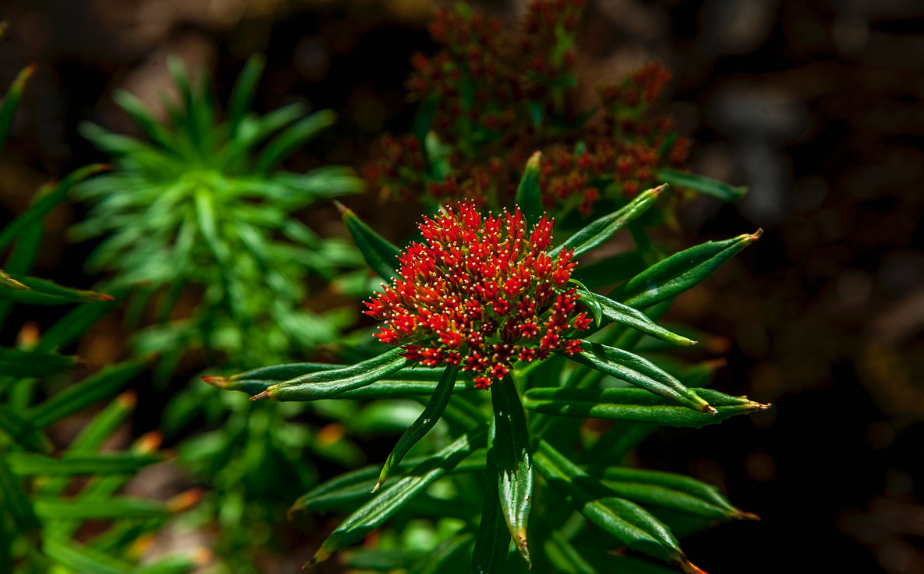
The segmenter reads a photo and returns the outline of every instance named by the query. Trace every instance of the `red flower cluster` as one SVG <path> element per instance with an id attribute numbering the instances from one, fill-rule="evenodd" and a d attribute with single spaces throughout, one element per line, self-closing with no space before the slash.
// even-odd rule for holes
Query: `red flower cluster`
<path id="1" fill-rule="evenodd" d="M 574 263 L 568 250 L 563 250 L 554 258 L 546 252 L 551 242 L 552 222 L 544 217 L 529 231 L 521 213 L 482 217 L 472 203 L 461 203 L 447 208 L 445 212 L 425 221 L 419 226 L 426 244 L 413 243 L 401 255 L 400 277 L 369 301 L 365 313 L 386 323 L 375 336 L 385 344 L 404 345 L 406 358 L 426 366 L 451 366 L 477 374 L 475 381 L 481 389 L 506 376 L 515 361 L 529 362 L 546 358 L 555 350 L 571 355 L 579 350 L 579 341 L 568 338 L 569 332 L 586 330 L 592 322 L 585 312 L 577 313 L 575 288 L 567 289 Z"/>
<path id="2" fill-rule="evenodd" d="M 574 38 L 586 0 L 531 0 L 518 34 L 506 34 L 499 20 L 482 15 L 464 6 L 437 11 L 430 33 L 443 48 L 431 57 L 416 54 L 408 87 L 412 97 L 421 101 L 436 97 L 438 105 L 430 127 L 451 152 L 439 170 L 413 169 L 425 160 L 418 141 L 405 138 L 383 140 L 383 151 L 363 172 L 387 197 L 405 200 L 425 194 L 438 202 L 468 199 L 479 205 L 512 205 L 524 162 L 537 150 L 542 151 L 542 185 L 545 207 L 557 215 L 576 210 L 589 217 L 599 200 L 630 198 L 654 184 L 657 167 L 684 167 L 690 147 L 689 139 L 676 136 L 671 119 L 648 114 L 672 76 L 661 64 L 650 63 L 617 83 L 599 88 L 602 112 L 594 120 L 575 121 L 580 112 L 566 108 L 576 81 L 574 70 Z M 562 125 L 577 126 L 563 130 Z"/>

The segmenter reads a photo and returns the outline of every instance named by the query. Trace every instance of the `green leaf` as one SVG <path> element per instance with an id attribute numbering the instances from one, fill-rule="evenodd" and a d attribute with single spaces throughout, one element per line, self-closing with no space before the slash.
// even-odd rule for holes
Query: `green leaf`
<path id="1" fill-rule="evenodd" d="M 70 415 L 80 411 L 98 401 L 111 396 L 118 392 L 145 368 L 147 359 L 135 359 L 105 368 L 77 384 L 68 387 L 27 412 L 26 418 L 37 428 L 44 428 Z"/>
<path id="2" fill-rule="evenodd" d="M 634 550 L 640 551 L 665 561 L 693 568 L 680 549 L 676 539 L 667 528 L 653 516 L 634 503 L 612 496 L 607 488 L 592 478 L 548 443 L 542 439 L 535 457 L 536 468 L 550 486 L 566 497 L 571 505 L 590 521 Z"/>
<path id="3" fill-rule="evenodd" d="M 31 532 L 39 527 L 39 523 L 37 519 L 35 510 L 18 477 L 14 475 L 8 465 L 7 459 L 10 453 L 0 449 L 0 522 L 5 520 L 4 514 L 8 513 L 16 527 L 21 533 Z"/>
<path id="4" fill-rule="evenodd" d="M 417 442 L 427 435 L 439 420 L 451 398 L 458 372 L 456 368 L 446 368 L 440 381 L 423 412 L 416 420 L 402 435 L 394 449 L 388 457 L 379 476 L 378 481 L 372 490 L 373 493 L 377 492 L 385 482 L 393 467 L 398 464 Z"/>
<path id="5" fill-rule="evenodd" d="M 265 67 L 265 58 L 259 54 L 254 54 L 248 59 L 234 86 L 229 102 L 227 115 L 231 128 L 232 137 L 236 134 L 244 117 L 249 112 L 256 88 Z"/>
<path id="6" fill-rule="evenodd" d="M 27 211 L 22 214 L 0 232 L 0 252 L 26 228 L 31 224 L 39 221 L 56 206 L 64 200 L 67 193 L 76 184 L 93 175 L 110 169 L 108 165 L 94 164 L 79 169 L 66 176 L 58 185 L 53 187 L 38 200 L 31 205 Z"/>
<path id="7" fill-rule="evenodd" d="M 104 499 L 92 498 L 86 499 L 80 498 L 64 500 L 37 498 L 34 503 L 36 515 L 43 519 L 64 520 L 114 519 L 146 519 L 166 516 L 170 514 L 170 510 L 165 503 L 145 499 L 123 498 L 112 498 Z"/>
<path id="8" fill-rule="evenodd" d="M 596 370 L 632 384 L 673 401 L 697 412 L 711 413 L 712 410 L 707 402 L 694 392 L 684 386 L 681 382 L 646 359 L 624 350 L 589 341 L 582 341 L 581 351 L 568 357 L 577 362 L 589 366 Z"/>
<path id="9" fill-rule="evenodd" d="M 724 241 L 711 241 L 675 254 L 646 269 L 613 291 L 609 296 L 635 308 L 645 308 L 670 299 L 698 284 L 710 276 L 731 258 L 758 239 L 763 232 L 759 231 L 750 235 L 746 234 Z"/>
<path id="10" fill-rule="evenodd" d="M 517 189 L 515 202 L 520 209 L 528 225 L 535 225 L 540 219 L 544 211 L 541 199 L 540 182 L 540 174 L 541 152 L 537 151 L 528 160 Z"/>
<path id="11" fill-rule="evenodd" d="M 386 281 L 398 276 L 400 249 L 385 239 L 358 218 L 354 212 L 339 202 L 335 202 L 342 215 L 343 221 L 350 232 L 370 268 Z"/>
<path id="12" fill-rule="evenodd" d="M 684 337 L 658 325 L 643 313 L 636 309 L 612 300 L 607 297 L 588 291 L 585 287 L 583 292 L 579 291 L 580 300 L 592 310 L 596 307 L 601 316 L 611 322 L 631 327 L 653 337 L 679 345 L 690 346 L 695 345 L 696 341 Z"/>
<path id="13" fill-rule="evenodd" d="M 756 515 L 745 513 L 734 507 L 714 486 L 706 484 L 690 477 L 677 474 L 621 467 L 606 468 L 601 477 L 602 483 L 618 496 L 645 506 L 657 506 L 684 513 L 691 514 L 715 521 L 722 521 L 732 519 L 757 519 Z"/>
<path id="14" fill-rule="evenodd" d="M 561 245 L 553 249 L 548 253 L 553 257 L 564 249 L 574 249 L 573 257 L 577 257 L 593 249 L 602 244 L 630 222 L 636 219 L 651 207 L 659 195 L 665 190 L 667 186 L 663 185 L 658 187 L 645 191 L 624 207 L 608 215 L 599 218 L 580 230 L 569 238 Z"/>
<path id="15" fill-rule="evenodd" d="M 36 65 L 32 64 L 20 71 L 14 80 L 0 105 L 0 149 L 2 149 L 8 137 L 10 128 L 12 124 L 15 114 L 21 100 L 22 94 L 28 81 L 35 71 Z"/>
<path id="16" fill-rule="evenodd" d="M 403 348 L 398 347 L 373 358 L 349 367 L 304 375 L 272 386 L 252 398 L 256 399 L 265 398 L 282 401 L 307 401 L 333 397 L 339 393 L 363 387 L 400 370 L 410 362 L 402 356 Z"/>
<path id="17" fill-rule="evenodd" d="M 749 189 L 745 186 L 733 186 L 708 177 L 668 168 L 663 168 L 655 171 L 657 179 L 673 186 L 693 190 L 728 202 L 736 201 L 745 195 Z"/>
<path id="18" fill-rule="evenodd" d="M 43 351 L 12 349 L 0 347 L 0 373 L 9 376 L 27 378 L 37 378 L 52 375 L 71 368 L 76 364 L 76 357 L 65 356 Z"/>
<path id="19" fill-rule="evenodd" d="M 408 574 L 437 574 L 454 572 L 458 570 L 459 563 L 467 558 L 466 554 L 473 541 L 473 533 L 462 531 L 450 536 L 432 551 L 426 554 L 408 569 Z"/>
<path id="20" fill-rule="evenodd" d="M 714 391 L 703 389 L 696 391 L 716 409 L 716 415 L 699 413 L 641 389 L 621 388 L 599 390 L 587 389 L 538 388 L 527 391 L 523 398 L 525 408 L 539 412 L 555 415 L 618 421 L 630 421 L 682 427 L 699 427 L 720 422 L 730 417 L 767 409 L 771 406 L 751 401 L 744 397 L 733 397 Z"/>
<path id="21" fill-rule="evenodd" d="M 1 269 L 0 270 L 0 296 L 3 296 L 3 292 L 8 289 L 19 290 L 25 290 L 30 288 L 15 279 Z"/>
<path id="22" fill-rule="evenodd" d="M 381 470 L 379 466 L 374 465 L 342 474 L 325 482 L 297 499 L 289 511 L 290 515 L 310 511 L 321 512 L 333 509 L 338 509 L 356 501 L 365 501 L 371 499 L 371 490 Z M 393 469 L 393 474 L 409 475 L 432 457 L 407 458 Z M 458 464 L 454 469 L 454 473 L 484 470 L 485 458 L 473 455 Z"/>
<path id="23" fill-rule="evenodd" d="M 331 110 L 321 110 L 297 122 L 284 130 L 268 142 L 255 161 L 255 170 L 259 172 L 267 172 L 274 168 L 319 131 L 334 124 L 336 120 L 336 114 Z"/>
<path id="24" fill-rule="evenodd" d="M 146 466 L 163 460 L 163 456 L 119 453 L 87 454 L 66 454 L 61 458 L 55 458 L 32 453 L 12 452 L 7 455 L 8 463 L 14 473 L 21 476 L 30 475 L 55 476 L 122 474 L 129 474 L 134 473 Z"/>
<path id="25" fill-rule="evenodd" d="M 527 529 L 532 500 L 533 484 L 529 430 L 514 379 L 508 376 L 501 381 L 497 381 L 491 385 L 491 391 L 496 433 L 493 447 L 497 452 L 497 477 L 500 505 L 512 539 L 527 565 L 531 564 L 527 540 Z"/>
<path id="26" fill-rule="evenodd" d="M 30 277 L 23 277 L 18 280 L 25 290 L 0 289 L 0 299 L 5 299 L 18 303 L 44 305 L 56 305 L 72 303 L 110 301 L 114 299 L 109 295 L 87 290 L 80 290 L 61 286 L 49 280 Z"/>
<path id="27" fill-rule="evenodd" d="M 75 544 L 69 540 L 56 537 L 46 537 L 43 541 L 43 552 L 54 561 L 62 565 L 69 570 L 83 574 L 135 574 L 134 566 L 92 548 Z"/>
<path id="28" fill-rule="evenodd" d="M 327 559 L 334 553 L 344 548 L 357 543 L 434 482 L 448 473 L 457 465 L 475 451 L 484 446 L 486 429 L 482 427 L 462 436 L 414 469 L 409 476 L 405 477 L 386 488 L 359 509 L 353 513 L 327 538 L 311 560 L 304 567 L 310 567 Z"/>
<path id="29" fill-rule="evenodd" d="M 472 574 L 504 574 L 510 545 L 510 533 L 500 506 L 500 500 L 498 492 L 498 484 L 497 455 L 494 445 L 496 425 L 492 425 L 486 464 L 486 484 L 480 523 L 472 558 Z"/>
<path id="30" fill-rule="evenodd" d="M 54 449 L 51 444 L 45 436 L 37 431 L 30 422 L 26 420 L 17 412 L 0 404 L 0 431 L 7 434 L 22 446 L 28 449 L 48 453 Z"/>

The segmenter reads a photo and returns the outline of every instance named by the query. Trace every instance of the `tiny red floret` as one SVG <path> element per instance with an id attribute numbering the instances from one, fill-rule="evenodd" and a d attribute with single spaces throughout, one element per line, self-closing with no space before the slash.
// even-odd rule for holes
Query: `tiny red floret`
<path id="1" fill-rule="evenodd" d="M 516 361 L 530 362 L 547 358 L 555 350 L 570 354 L 579 350 L 579 341 L 569 337 L 574 332 L 588 329 L 591 323 L 585 312 L 578 313 L 576 289 L 567 287 L 574 264 L 571 251 L 563 250 L 553 257 L 546 251 L 550 248 L 552 223 L 544 216 L 530 231 L 520 211 L 483 218 L 472 202 L 450 205 L 434 218 L 425 218 L 420 228 L 425 243 L 413 243 L 401 254 L 399 276 L 368 302 L 365 313 L 386 322 L 375 336 L 385 344 L 403 345 L 408 359 L 429 367 L 452 366 L 474 374 L 478 388 L 486 388 L 507 375 Z"/>

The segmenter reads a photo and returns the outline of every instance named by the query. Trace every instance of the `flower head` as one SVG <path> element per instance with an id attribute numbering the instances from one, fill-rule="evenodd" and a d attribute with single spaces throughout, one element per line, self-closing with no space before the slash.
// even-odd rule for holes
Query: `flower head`
<path id="1" fill-rule="evenodd" d="M 479 387 L 486 388 L 506 375 L 515 361 L 529 362 L 548 357 L 554 350 L 570 354 L 578 351 L 579 341 L 567 337 L 571 332 L 586 330 L 590 324 L 589 316 L 576 310 L 577 294 L 574 288 L 567 288 L 574 264 L 571 251 L 562 250 L 554 257 L 547 252 L 551 242 L 551 221 L 544 216 L 530 231 L 520 211 L 483 218 L 471 202 L 452 205 L 432 219 L 426 218 L 420 229 L 425 242 L 411 244 L 400 256 L 399 277 L 367 303 L 367 314 L 386 322 L 375 336 L 386 344 L 403 345 L 408 359 L 427 366 L 453 366 L 477 375 L 475 380 Z"/>

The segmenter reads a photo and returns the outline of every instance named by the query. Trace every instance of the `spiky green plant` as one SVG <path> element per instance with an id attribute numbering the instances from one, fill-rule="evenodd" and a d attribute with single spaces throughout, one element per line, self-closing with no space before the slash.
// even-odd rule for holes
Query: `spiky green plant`
<path id="1" fill-rule="evenodd" d="M 274 357 L 278 359 L 331 341 L 350 318 L 341 310 L 319 314 L 305 308 L 307 278 L 311 273 L 327 278 L 359 262 L 354 249 L 339 240 L 321 238 L 292 214 L 320 199 L 358 191 L 361 183 L 344 167 L 323 167 L 303 174 L 278 169 L 291 154 L 336 119 L 329 109 L 308 115 L 304 104 L 294 103 L 259 117 L 248 110 L 265 63 L 261 57 L 253 56 L 242 71 L 223 116 L 205 74 L 193 82 L 179 59 L 168 59 L 179 101 L 163 100 L 169 118 L 161 121 L 136 97 L 125 91 L 116 92 L 115 99 L 144 133 L 148 141 L 110 132 L 92 123 L 82 124 L 81 133 L 111 158 L 113 172 L 77 187 L 76 196 L 94 204 L 86 219 L 72 229 L 74 239 L 107 236 L 87 261 L 89 271 L 115 271 L 114 284 L 137 287 L 132 305 L 139 310 L 156 294 L 157 324 L 140 342 L 142 350 L 164 352 L 173 362 L 193 348 L 223 354 L 233 363 L 244 365 Z M 181 295 L 195 298 L 188 316 L 173 317 Z"/>
<path id="2" fill-rule="evenodd" d="M 255 400 L 312 401 L 323 399 L 378 400 L 409 396 L 427 405 L 381 467 L 369 467 L 335 478 L 298 499 L 294 512 L 334 510 L 352 512 L 322 544 L 309 567 L 358 542 L 391 518 L 410 528 L 409 516 L 424 512 L 444 539 L 430 550 L 395 543 L 395 536 L 382 535 L 385 545 L 347 558 L 347 564 L 377 569 L 406 568 L 411 572 L 518 572 L 534 564 L 538 572 L 662 572 L 664 562 L 692 573 L 699 571 L 684 554 L 676 537 L 720 521 L 754 518 L 731 505 L 715 488 L 683 475 L 623 467 L 625 454 L 660 426 L 699 427 L 768 407 L 747 399 L 698 388 L 707 382 L 713 366 L 666 362 L 664 369 L 634 350 L 646 338 L 687 347 L 695 342 L 655 323 L 677 295 L 701 282 L 760 235 L 756 234 L 709 242 L 661 259 L 643 242 L 643 257 L 656 261 L 602 296 L 570 278 L 576 258 L 599 246 L 654 205 L 667 186 L 649 190 L 618 211 L 600 217 L 556 247 L 551 246 L 552 223 L 542 215 L 538 178 L 529 176 L 529 167 L 518 192 L 516 212 L 483 218 L 472 204 L 456 204 L 421 224 L 422 241 L 402 249 L 386 241 L 344 207 L 344 219 L 372 268 L 391 284 L 367 303 L 367 313 L 385 322 L 376 337 L 394 349 L 352 366 L 294 364 L 266 367 L 209 382 L 221 388 L 246 392 Z M 615 422 L 606 433 L 587 432 L 582 423 L 587 418 Z M 607 551 L 620 545 L 658 561 L 616 556 Z M 439 423 L 446 424 L 433 440 L 421 440 Z M 420 457 L 404 459 L 416 444 Z M 509 556 L 512 543 L 523 559 Z"/>
<path id="3" fill-rule="evenodd" d="M 168 379 L 181 357 L 199 350 L 209 363 L 237 369 L 307 358 L 320 346 L 334 342 L 343 328 L 355 322 L 356 312 L 349 308 L 313 310 L 308 306 L 309 284 L 324 284 L 345 271 L 362 267 L 360 252 L 346 240 L 321 237 L 294 215 L 316 201 L 360 190 L 361 182 L 345 167 L 322 167 L 302 174 L 281 169 L 282 163 L 320 131 L 334 123 L 335 115 L 329 109 L 310 114 L 301 102 L 259 116 L 249 111 L 265 62 L 256 55 L 247 62 L 223 111 L 204 72 L 194 81 L 177 58 L 168 61 L 179 100 L 163 99 L 167 117 L 161 120 L 137 98 L 122 90 L 113 96 L 146 136 L 147 141 L 116 134 L 88 122 L 80 131 L 112 160 L 113 172 L 78 187 L 77 197 L 95 203 L 85 220 L 72 229 L 75 239 L 106 236 L 86 263 L 91 271 L 114 271 L 113 285 L 132 289 L 127 315 L 134 326 L 147 308 L 150 325 L 135 337 L 137 354 L 160 353 L 157 379 Z M 161 426 L 171 436 L 187 430 L 198 415 L 204 418 L 206 429 L 178 446 L 181 461 L 210 483 L 199 519 L 221 524 L 217 548 L 224 563 L 233 572 L 254 572 L 253 553 L 274 543 L 273 528 L 285 510 L 285 501 L 317 483 L 317 469 L 302 453 L 306 449 L 350 468 L 363 461 L 363 454 L 342 432 L 318 430 L 294 419 L 306 411 L 305 405 L 269 406 L 255 411 L 237 397 L 221 396 L 198 379 L 169 401 Z M 335 420 L 343 413 L 324 413 Z"/>

